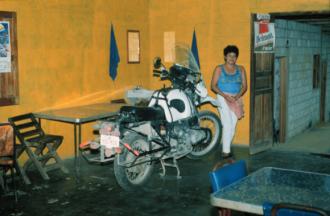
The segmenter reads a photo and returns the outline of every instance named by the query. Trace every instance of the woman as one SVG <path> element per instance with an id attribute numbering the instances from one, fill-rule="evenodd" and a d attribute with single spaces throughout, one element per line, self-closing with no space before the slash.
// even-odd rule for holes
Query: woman
<path id="1" fill-rule="evenodd" d="M 236 64 L 237 59 L 239 55 L 239 49 L 234 45 L 228 45 L 224 50 L 224 56 L 225 64 L 219 65 L 215 68 L 212 79 L 211 84 L 211 88 L 217 95 L 217 99 L 222 107 L 218 108 L 221 116 L 221 120 L 223 128 L 222 137 L 222 157 L 227 158 L 232 156 L 230 146 L 235 133 L 236 126 L 237 120 L 243 118 L 243 106 L 242 97 L 247 89 L 246 73 L 244 67 Z"/>

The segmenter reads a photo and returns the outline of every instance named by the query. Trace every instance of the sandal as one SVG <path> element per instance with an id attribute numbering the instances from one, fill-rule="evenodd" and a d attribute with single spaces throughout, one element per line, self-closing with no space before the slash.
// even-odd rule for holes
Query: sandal
<path id="1" fill-rule="evenodd" d="M 234 157 L 233 156 L 233 154 L 231 153 L 222 153 L 221 156 L 222 159 L 226 159 Z"/>

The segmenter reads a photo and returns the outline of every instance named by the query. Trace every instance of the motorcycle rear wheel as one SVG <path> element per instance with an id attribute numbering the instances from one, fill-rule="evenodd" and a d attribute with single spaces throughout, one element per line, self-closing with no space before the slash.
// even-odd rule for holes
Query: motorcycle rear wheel
<path id="1" fill-rule="evenodd" d="M 198 159 L 206 155 L 214 150 L 219 144 L 221 138 L 222 130 L 221 122 L 218 116 L 214 113 L 210 111 L 201 111 L 199 114 L 199 119 L 200 127 L 206 129 L 211 133 L 208 135 L 212 136 L 206 141 L 208 142 L 203 141 L 197 144 L 193 145 L 193 149 L 191 153 L 187 155 L 188 158 L 193 159 Z"/>
<path id="2" fill-rule="evenodd" d="M 114 162 L 114 172 L 116 179 L 118 183 L 124 190 L 129 191 L 133 191 L 142 187 L 147 183 L 151 176 L 153 170 L 154 164 L 151 162 L 147 162 L 127 168 L 125 166 L 119 165 L 124 163 L 128 164 L 136 159 L 136 156 L 131 152 L 125 148 L 124 148 L 122 153 L 116 155 Z M 146 139 L 146 138 L 134 133 L 130 133 L 123 138 L 122 142 L 129 144 L 133 150 L 136 150 L 140 152 L 149 150 L 149 144 Z M 137 163 L 142 160 L 146 160 L 146 155 L 142 158 L 137 160 Z"/>

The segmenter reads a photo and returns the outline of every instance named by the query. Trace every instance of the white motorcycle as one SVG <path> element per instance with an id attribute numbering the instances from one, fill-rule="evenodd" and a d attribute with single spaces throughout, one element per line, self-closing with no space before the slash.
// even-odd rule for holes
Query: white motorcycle
<path id="1" fill-rule="evenodd" d="M 209 153 L 219 145 L 221 134 L 221 123 L 218 115 L 210 111 L 198 111 L 197 107 L 205 103 L 211 103 L 215 106 L 218 106 L 217 101 L 208 95 L 203 79 L 195 60 L 189 48 L 185 46 L 176 46 L 176 63 L 168 71 L 161 62 L 160 58 L 154 59 L 154 76 L 159 77 L 163 80 L 169 80 L 172 86 L 154 91 L 147 107 L 133 106 L 126 106 L 122 107 L 117 118 L 112 121 L 103 123 L 103 131 L 108 131 L 111 140 L 115 140 L 113 147 L 115 156 L 114 163 L 114 170 L 116 179 L 120 186 L 126 190 L 133 190 L 139 188 L 147 182 L 151 176 L 154 164 L 159 161 L 162 167 L 162 177 L 166 174 L 166 167 L 175 167 L 177 171 L 177 177 L 181 179 L 180 170 L 177 161 L 180 158 L 186 156 L 192 159 L 197 159 Z"/>

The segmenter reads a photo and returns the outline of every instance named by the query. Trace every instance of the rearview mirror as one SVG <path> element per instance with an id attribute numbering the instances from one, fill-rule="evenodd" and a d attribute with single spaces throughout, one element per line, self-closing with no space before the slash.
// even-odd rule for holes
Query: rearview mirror
<path id="1" fill-rule="evenodd" d="M 159 69 L 162 65 L 161 58 L 159 57 L 155 57 L 153 61 L 153 65 L 155 69 Z"/>

